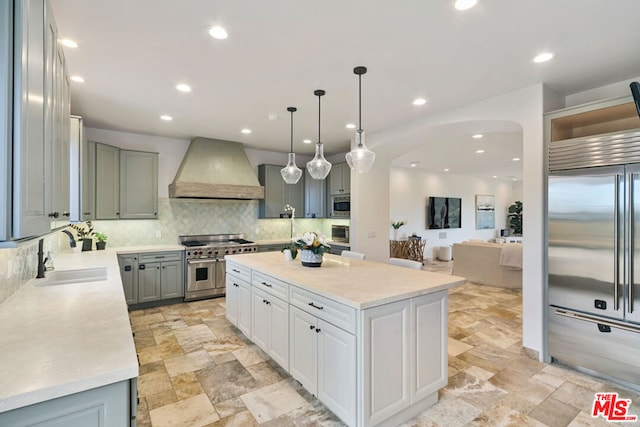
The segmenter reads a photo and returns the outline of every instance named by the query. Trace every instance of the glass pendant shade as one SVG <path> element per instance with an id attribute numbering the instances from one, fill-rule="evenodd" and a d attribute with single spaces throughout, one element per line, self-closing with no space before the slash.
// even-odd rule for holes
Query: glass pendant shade
<path id="1" fill-rule="evenodd" d="M 346 154 L 346 160 L 350 168 L 356 171 L 356 172 L 365 173 L 369 171 L 375 161 L 376 154 L 367 148 L 364 142 L 364 131 L 359 131 L 356 135 L 356 148 Z"/>
<path id="2" fill-rule="evenodd" d="M 375 161 L 376 154 L 365 146 L 365 137 L 361 122 L 362 111 L 361 104 L 361 76 L 367 72 L 366 67 L 359 66 L 354 68 L 354 74 L 358 75 L 359 83 L 359 106 L 358 110 L 359 114 L 359 126 L 356 134 L 355 143 L 356 146 L 345 156 L 347 163 L 351 169 L 357 172 L 364 173 L 369 171 Z"/>
<path id="3" fill-rule="evenodd" d="M 315 156 L 311 161 L 307 162 L 307 169 L 312 178 L 320 180 L 325 179 L 328 175 L 332 167 L 331 163 L 326 160 L 323 153 L 323 145 L 319 142 L 316 146 Z"/>
<path id="4" fill-rule="evenodd" d="M 295 160 L 295 153 L 292 152 L 288 154 L 288 164 L 283 168 L 282 168 L 280 172 L 283 179 L 287 184 L 296 184 L 300 179 L 302 175 L 302 170 L 297 167 Z"/>

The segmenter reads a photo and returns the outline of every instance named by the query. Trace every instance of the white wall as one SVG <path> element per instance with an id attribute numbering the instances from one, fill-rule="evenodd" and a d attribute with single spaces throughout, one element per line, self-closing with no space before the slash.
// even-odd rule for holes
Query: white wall
<path id="1" fill-rule="evenodd" d="M 399 229 L 399 237 L 405 237 L 414 233 L 427 240 L 425 248 L 425 258 L 435 258 L 434 248 L 444 246 L 470 239 L 480 239 L 487 240 L 499 236 L 500 228 L 508 228 L 507 214 L 508 206 L 514 202 L 520 194 L 521 185 L 516 182 L 492 179 L 481 179 L 452 174 L 434 173 L 406 168 L 391 168 L 390 173 L 389 213 L 391 221 L 406 220 L 407 224 Z M 426 228 L 426 204 L 429 196 L 462 198 L 462 229 L 430 230 Z M 494 195 L 496 204 L 495 217 L 495 229 L 476 230 L 475 221 L 475 198 L 476 194 Z M 393 229 L 389 226 L 389 237 L 393 237 Z"/>

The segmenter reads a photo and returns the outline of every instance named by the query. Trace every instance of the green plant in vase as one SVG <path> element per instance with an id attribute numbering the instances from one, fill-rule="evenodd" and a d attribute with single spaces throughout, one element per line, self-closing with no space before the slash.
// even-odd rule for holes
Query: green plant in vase
<path id="1" fill-rule="evenodd" d="M 96 249 L 99 250 L 103 250 L 106 248 L 106 244 L 107 238 L 106 234 L 100 232 L 96 232 L 95 231 L 94 236 L 96 239 Z"/>
<path id="2" fill-rule="evenodd" d="M 80 223 L 72 223 L 68 226 L 73 229 L 76 233 L 78 239 L 76 240 L 82 241 L 82 251 L 91 251 L 93 242 L 92 236 L 95 234 L 93 228 L 91 221 L 88 221 Z"/>
<path id="3" fill-rule="evenodd" d="M 323 255 L 325 252 L 330 250 L 330 246 L 323 235 L 318 232 L 306 232 L 300 237 L 295 238 L 292 245 L 301 251 L 301 262 L 303 266 L 314 267 L 320 267 L 323 259 Z"/>
<path id="4" fill-rule="evenodd" d="M 391 223 L 392 228 L 394 229 L 394 233 L 393 238 L 394 240 L 398 240 L 398 229 L 407 223 L 405 220 L 399 220 L 401 221 L 396 221 Z"/>
<path id="5" fill-rule="evenodd" d="M 521 236 L 523 231 L 522 227 L 523 213 L 522 215 L 523 205 L 521 201 L 517 201 L 510 205 L 508 209 L 508 215 L 510 228 L 513 230 L 514 235 Z"/>

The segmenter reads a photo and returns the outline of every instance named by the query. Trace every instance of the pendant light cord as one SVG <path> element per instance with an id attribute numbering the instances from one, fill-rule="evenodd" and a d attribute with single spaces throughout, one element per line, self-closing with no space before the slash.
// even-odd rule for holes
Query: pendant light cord
<path id="1" fill-rule="evenodd" d="M 362 133 L 361 117 L 361 109 L 362 111 L 361 102 L 361 91 L 362 93 L 361 86 L 361 79 L 362 75 L 360 74 L 358 75 L 359 81 L 359 127 L 358 132 L 361 133 Z"/>
<path id="2" fill-rule="evenodd" d="M 294 110 L 290 111 L 291 115 L 291 147 L 290 152 L 293 153 L 293 111 Z"/>
<path id="3" fill-rule="evenodd" d="M 321 96 L 319 93 L 318 98 L 319 105 L 318 112 L 318 144 L 321 144 L 320 131 L 321 133 Z"/>

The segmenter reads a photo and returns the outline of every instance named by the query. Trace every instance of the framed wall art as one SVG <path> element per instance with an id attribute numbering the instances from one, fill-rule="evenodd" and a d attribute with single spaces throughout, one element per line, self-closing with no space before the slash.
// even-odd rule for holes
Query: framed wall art
<path id="1" fill-rule="evenodd" d="M 476 195 L 475 203 L 476 211 L 476 229 L 495 229 L 495 195 Z"/>

